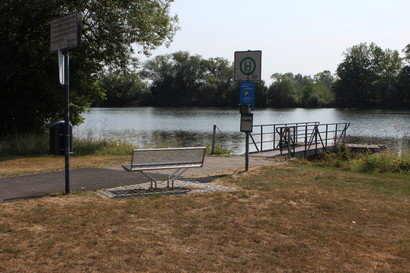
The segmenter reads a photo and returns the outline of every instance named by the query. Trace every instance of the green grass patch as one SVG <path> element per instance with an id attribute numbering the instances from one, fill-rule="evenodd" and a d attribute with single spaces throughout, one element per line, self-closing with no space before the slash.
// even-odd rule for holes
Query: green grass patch
<path id="1" fill-rule="evenodd" d="M 0 159 L 8 159 L 16 157 L 28 157 L 50 155 L 49 133 L 28 133 L 30 134 L 11 135 L 0 138 Z M 97 156 L 102 155 L 128 155 L 132 149 L 138 148 L 132 144 L 123 140 L 116 140 L 96 139 L 91 137 L 81 138 L 73 138 L 73 148 L 74 156 L 95 155 Z M 213 155 L 230 155 L 231 151 L 216 145 Z M 211 149 L 208 145 L 206 152 L 207 154 L 211 154 Z M 167 147 L 165 144 L 160 147 Z"/>
<path id="2" fill-rule="evenodd" d="M 131 144 L 124 141 L 102 140 L 96 140 L 90 138 L 86 139 L 75 139 L 73 145 L 75 155 L 122 155 L 129 154 L 131 150 L 136 147 Z"/>
<path id="3" fill-rule="evenodd" d="M 9 223 L 5 222 L 3 223 L 1 223 L 0 226 L 0 232 L 5 233 L 12 233 L 13 231 L 13 229 L 11 228 Z"/>
<path id="4" fill-rule="evenodd" d="M 335 189 L 343 191 L 347 193 L 350 192 L 360 191 L 388 196 L 410 195 L 410 175 L 406 174 L 379 173 L 367 172 L 361 172 L 354 169 L 350 170 L 341 170 L 334 168 L 323 168 L 323 166 L 315 163 L 306 165 L 307 164 L 301 164 L 295 163 L 296 168 L 304 168 L 311 169 L 315 173 L 314 176 L 304 179 L 314 182 L 315 184 L 323 189 Z M 295 171 L 298 169 L 292 169 Z"/>
<path id="5" fill-rule="evenodd" d="M 0 138 L 0 152 L 1 158 L 26 157 L 48 155 L 50 154 L 49 133 L 28 133 L 30 134 L 11 135 Z M 73 147 L 74 155 L 125 155 L 130 153 L 134 146 L 126 141 L 102 140 L 87 138 L 82 139 L 74 138 L 73 143 Z"/>
<path id="6" fill-rule="evenodd" d="M 15 135 L 10 135 L 0 138 L 0 153 L 1 157 L 12 156 L 22 156 L 43 155 L 49 153 L 49 138 L 48 134 L 29 133 L 25 134 Z"/>
<path id="7" fill-rule="evenodd" d="M 218 145 L 215 145 L 213 153 L 212 152 L 212 148 L 208 145 L 207 144 L 206 150 L 206 154 L 219 155 L 227 155 L 227 156 L 231 154 L 232 152 L 233 151 L 224 148 Z"/>

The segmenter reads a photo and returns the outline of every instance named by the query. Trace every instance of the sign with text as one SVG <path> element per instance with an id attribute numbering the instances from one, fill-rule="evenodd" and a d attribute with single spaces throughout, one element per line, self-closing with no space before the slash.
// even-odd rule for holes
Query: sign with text
<path id="1" fill-rule="evenodd" d="M 253 114 L 241 114 L 240 132 L 252 132 L 253 126 Z"/>
<path id="2" fill-rule="evenodd" d="M 234 58 L 234 81 L 261 81 L 261 59 L 262 51 L 236 51 Z"/>
<path id="3" fill-rule="evenodd" d="M 240 85 L 240 104 L 243 105 L 250 105 L 252 110 L 254 110 L 255 106 L 254 100 L 255 94 L 255 83 L 253 82 L 241 82 Z"/>
<path id="4" fill-rule="evenodd" d="M 50 52 L 56 52 L 60 49 L 61 50 L 66 50 L 74 48 L 79 46 L 81 41 L 80 37 L 81 33 L 81 13 L 72 13 L 65 16 L 52 20 L 51 25 Z"/>

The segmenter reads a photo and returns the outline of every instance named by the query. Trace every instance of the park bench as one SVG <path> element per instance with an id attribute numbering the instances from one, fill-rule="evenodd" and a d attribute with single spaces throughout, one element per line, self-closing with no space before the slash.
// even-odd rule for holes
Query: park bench
<path id="1" fill-rule="evenodd" d="M 188 148 L 172 148 L 150 149 L 134 149 L 132 153 L 131 164 L 122 164 L 123 169 L 129 172 L 133 172 L 136 171 L 141 173 L 150 179 L 151 183 L 151 189 L 157 189 L 157 180 L 147 173 L 145 171 L 152 171 L 172 169 L 177 169 L 167 177 L 167 187 L 170 187 L 170 180 L 172 183 L 172 188 L 174 188 L 174 180 L 181 176 L 188 168 L 202 167 L 204 162 L 205 153 L 206 147 L 190 147 Z M 152 187 L 154 183 L 155 187 Z"/>

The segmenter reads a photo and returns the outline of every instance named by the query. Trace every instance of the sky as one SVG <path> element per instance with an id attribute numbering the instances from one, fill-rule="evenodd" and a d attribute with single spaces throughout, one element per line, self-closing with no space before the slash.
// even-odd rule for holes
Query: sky
<path id="1" fill-rule="evenodd" d="M 269 0 L 175 0 L 171 7 L 171 15 L 178 14 L 180 30 L 176 34 L 170 47 L 163 46 L 152 52 L 152 56 L 170 54 L 179 51 L 187 51 L 192 55 L 199 55 L 205 59 L 219 57 L 225 58 L 234 62 L 234 51 L 255 50 L 262 50 L 262 80 L 268 83 L 272 82 L 270 76 L 275 73 L 284 73 L 291 72 L 295 74 L 312 75 L 328 70 L 334 73 L 337 67 L 344 59 L 343 53 L 352 46 L 360 44 L 373 42 L 381 48 L 402 51 L 406 45 L 410 43 L 410 0 L 289 0 L 285 1 Z"/>

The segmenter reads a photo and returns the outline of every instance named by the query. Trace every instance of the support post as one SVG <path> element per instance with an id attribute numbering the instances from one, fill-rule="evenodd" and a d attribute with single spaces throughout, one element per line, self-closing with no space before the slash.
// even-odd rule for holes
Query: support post
<path id="1" fill-rule="evenodd" d="M 70 131 L 70 107 L 69 105 L 70 101 L 69 78 L 69 51 L 64 51 L 64 77 L 65 97 L 66 95 L 65 102 L 65 137 L 64 135 L 65 143 L 65 194 L 69 194 L 70 192 L 70 138 L 71 140 Z"/>
<path id="2" fill-rule="evenodd" d="M 277 126 L 273 125 L 273 145 L 272 149 L 275 150 L 276 148 L 274 147 L 278 147 L 276 145 L 276 127 Z"/>
<path id="3" fill-rule="evenodd" d="M 213 125 L 213 136 L 212 141 L 211 154 L 214 154 L 215 150 L 216 133 L 216 130 L 217 126 L 215 125 Z"/>
<path id="4" fill-rule="evenodd" d="M 245 171 L 246 173 L 249 169 L 249 140 L 250 132 L 246 132 L 246 145 L 245 150 L 246 148 L 245 157 Z"/>
<path id="5" fill-rule="evenodd" d="M 307 136 L 308 126 L 306 122 L 305 128 L 305 132 L 304 145 L 305 146 L 304 151 L 305 149 L 304 154 L 305 159 L 307 156 L 307 141 L 308 143 Z"/>
<path id="6" fill-rule="evenodd" d="M 335 129 L 335 138 L 339 143 L 338 136 L 338 125 L 336 122 Z"/>
<path id="7" fill-rule="evenodd" d="M 250 133 L 252 132 L 253 128 L 253 114 L 251 114 L 251 106 L 248 104 L 240 104 L 241 122 L 240 126 L 240 130 L 241 132 L 245 132 L 246 139 L 245 148 L 245 172 L 247 172 L 249 168 L 249 147 Z"/>
<path id="8" fill-rule="evenodd" d="M 326 124 L 326 129 L 325 144 L 326 149 L 328 145 L 327 146 L 328 135 L 328 131 L 329 127 L 328 129 L 328 124 Z"/>
<path id="9" fill-rule="evenodd" d="M 288 144 L 287 142 L 288 154 L 288 159 L 291 159 L 292 156 L 291 151 L 291 139 L 290 128 L 288 127 L 285 128 L 287 129 L 285 133 L 287 134 L 287 140 Z"/>

